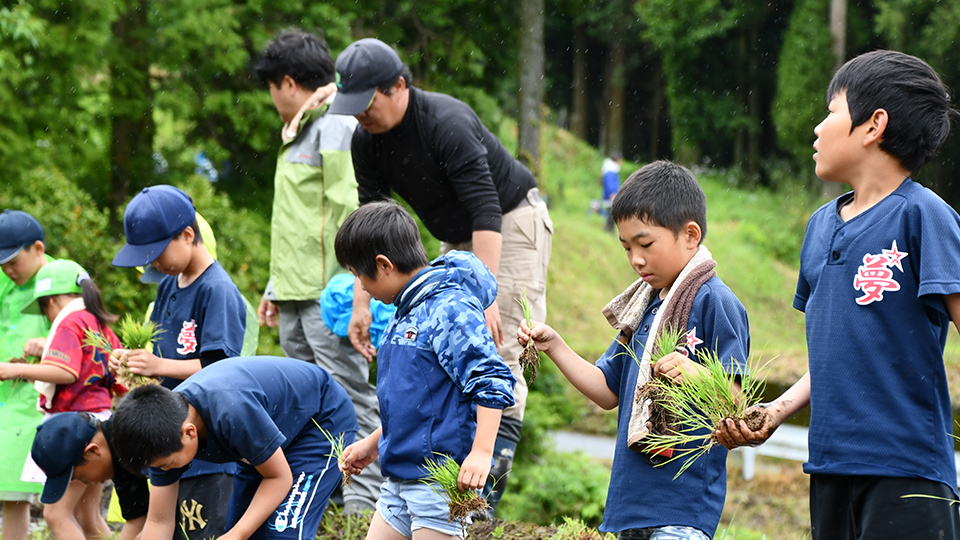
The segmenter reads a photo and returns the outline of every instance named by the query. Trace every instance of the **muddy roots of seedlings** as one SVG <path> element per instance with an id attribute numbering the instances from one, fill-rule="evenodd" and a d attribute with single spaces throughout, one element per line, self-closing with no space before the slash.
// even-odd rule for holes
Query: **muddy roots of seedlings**
<path id="1" fill-rule="evenodd" d="M 518 360 L 521 370 L 524 371 L 528 368 L 530 368 L 531 375 L 528 384 L 534 382 L 537 378 L 540 359 L 539 351 L 536 348 L 532 340 L 527 343 L 527 344 L 519 356 Z"/>
<path id="2" fill-rule="evenodd" d="M 664 401 L 671 398 L 659 385 L 648 382 L 639 388 L 635 398 L 637 403 L 642 403 L 650 400 L 650 416 L 648 421 L 651 425 L 650 433 L 660 435 L 665 435 L 673 432 L 680 419 L 667 408 L 663 405 Z"/>
<path id="3" fill-rule="evenodd" d="M 352 473 L 349 472 L 345 470 L 343 471 L 342 472 L 342 481 L 341 485 L 342 487 L 346 487 L 350 485 L 351 481 Z"/>
<path id="4" fill-rule="evenodd" d="M 476 512 L 481 512 L 489 508 L 489 503 L 486 499 L 478 495 L 457 503 L 452 502 L 448 503 L 449 513 L 448 522 L 455 520 L 465 523 L 465 519 Z"/>

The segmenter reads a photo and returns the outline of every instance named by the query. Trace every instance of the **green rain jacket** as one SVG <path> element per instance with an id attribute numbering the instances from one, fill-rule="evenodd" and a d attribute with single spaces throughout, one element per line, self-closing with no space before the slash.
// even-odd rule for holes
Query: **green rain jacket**
<path id="1" fill-rule="evenodd" d="M 352 136 L 358 122 L 353 117 L 325 114 L 330 104 L 325 104 L 319 108 L 307 111 L 300 123 L 298 136 L 281 146 L 276 170 L 271 233 L 271 294 L 268 286 L 267 299 L 279 301 L 308 300 L 319 299 L 326 283 L 334 276 L 347 271 L 338 265 L 334 249 L 335 234 L 347 217 L 358 207 L 358 191 L 350 151 Z"/>

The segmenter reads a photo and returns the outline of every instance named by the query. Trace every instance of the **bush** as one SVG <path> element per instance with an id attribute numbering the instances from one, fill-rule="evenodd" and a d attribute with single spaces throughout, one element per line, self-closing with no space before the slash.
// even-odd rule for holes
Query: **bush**
<path id="1" fill-rule="evenodd" d="M 610 469 L 581 453 L 564 453 L 548 450 L 542 454 L 538 463 L 514 470 L 511 475 L 509 487 L 498 507 L 499 516 L 508 520 L 520 520 L 544 525 L 557 523 L 568 517 L 580 520 L 588 527 L 596 527 L 601 524 L 610 474 Z"/>

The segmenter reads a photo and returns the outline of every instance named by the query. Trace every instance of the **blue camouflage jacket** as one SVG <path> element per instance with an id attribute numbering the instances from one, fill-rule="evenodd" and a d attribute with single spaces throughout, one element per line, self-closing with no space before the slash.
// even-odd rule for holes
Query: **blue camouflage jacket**
<path id="1" fill-rule="evenodd" d="M 385 476 L 402 480 L 415 480 L 424 477 L 422 467 L 427 458 L 436 458 L 437 453 L 451 456 L 460 464 L 471 450 L 476 429 L 476 408 L 478 404 L 490 408 L 503 409 L 514 404 L 513 391 L 516 381 L 501 357 L 485 324 L 484 311 L 496 298 L 496 279 L 487 267 L 471 253 L 454 251 L 437 259 L 410 280 L 395 300 L 398 310 L 388 321 L 377 357 L 377 387 L 383 431 L 379 444 L 381 469 Z"/>

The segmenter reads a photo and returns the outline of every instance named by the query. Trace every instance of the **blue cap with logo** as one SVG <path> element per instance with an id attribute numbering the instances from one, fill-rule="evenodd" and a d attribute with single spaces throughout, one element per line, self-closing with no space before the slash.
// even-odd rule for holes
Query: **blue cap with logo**
<path id="1" fill-rule="evenodd" d="M 135 267 L 148 265 L 161 255 L 172 239 L 193 223 L 196 211 L 190 197 L 180 189 L 166 184 L 145 188 L 130 201 L 124 213 L 124 229 L 126 241 L 111 263 L 119 267 Z"/>
<path id="2" fill-rule="evenodd" d="M 403 65 L 396 51 L 385 43 L 375 38 L 365 38 L 352 43 L 337 57 L 336 70 L 339 76 L 339 88 L 328 112 L 332 114 L 351 115 L 359 115 L 366 111 L 370 105 L 378 87 L 392 83 L 402 71 Z"/>
<path id="3" fill-rule="evenodd" d="M 37 431 L 31 450 L 31 456 L 36 464 L 45 472 L 46 478 L 40 500 L 45 504 L 55 503 L 62 498 L 72 479 L 75 465 L 80 459 L 97 430 L 98 421 L 87 413 L 67 412 L 54 415 L 37 427 Z"/>
<path id="4" fill-rule="evenodd" d="M 0 215 L 0 264 L 4 264 L 14 259 L 24 248 L 44 239 L 44 232 L 38 221 L 28 213 L 18 210 L 6 209 Z"/>

